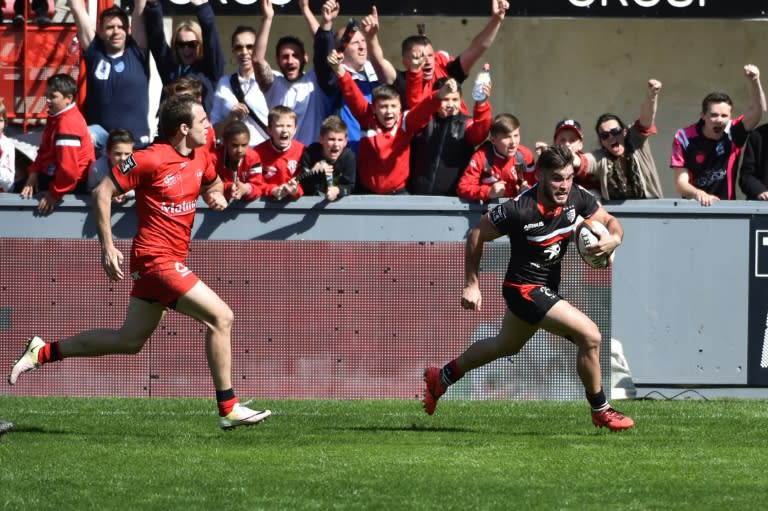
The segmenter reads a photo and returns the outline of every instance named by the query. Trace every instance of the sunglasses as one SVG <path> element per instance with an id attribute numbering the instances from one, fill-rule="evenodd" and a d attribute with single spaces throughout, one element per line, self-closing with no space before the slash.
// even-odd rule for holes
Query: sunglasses
<path id="1" fill-rule="evenodd" d="M 623 128 L 619 127 L 615 127 L 610 130 L 605 132 L 601 132 L 599 133 L 599 137 L 603 140 L 607 140 L 608 138 L 617 136 L 622 133 L 623 129 Z"/>
<path id="2" fill-rule="evenodd" d="M 249 52 L 253 52 L 255 45 L 253 44 L 244 44 L 246 45 L 240 44 L 236 44 L 234 45 L 233 46 L 233 50 L 236 51 L 240 51 L 245 50 Z"/>
<path id="3" fill-rule="evenodd" d="M 179 41 L 176 43 L 176 47 L 179 48 L 186 48 L 193 49 L 197 48 L 198 44 L 198 41 L 194 40 L 189 40 L 191 41 Z"/>

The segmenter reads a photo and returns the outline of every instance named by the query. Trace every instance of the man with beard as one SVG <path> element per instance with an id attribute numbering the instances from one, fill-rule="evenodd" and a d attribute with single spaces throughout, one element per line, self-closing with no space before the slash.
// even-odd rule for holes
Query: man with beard
<path id="1" fill-rule="evenodd" d="M 274 9 L 271 0 L 261 0 L 263 18 L 257 36 L 253 59 L 257 82 L 266 99 L 268 107 L 285 106 L 297 114 L 296 140 L 307 146 L 316 141 L 318 137 L 321 123 L 330 112 L 328 101 L 318 84 L 314 69 L 307 73 L 303 72 L 308 60 L 303 42 L 299 38 L 290 35 L 279 38 L 276 47 L 276 58 L 280 72 L 274 72 L 266 60 L 266 54 L 271 27 L 274 16 Z"/>
<path id="2" fill-rule="evenodd" d="M 577 370 L 592 411 L 592 421 L 595 426 L 617 431 L 632 428 L 635 422 L 611 407 L 601 386 L 600 350 L 601 334 L 596 324 L 581 311 L 558 295 L 561 272 L 561 263 L 579 216 L 587 222 L 598 221 L 608 228 L 608 233 L 599 235 L 599 242 L 586 250 L 594 256 L 608 255 L 620 245 L 624 231 L 618 220 L 601 207 L 590 193 L 579 186 L 573 187 L 573 155 L 566 146 L 556 145 L 543 150 L 538 162 L 538 183 L 517 197 L 491 209 L 468 234 L 465 255 L 465 287 L 461 298 L 462 308 L 480 311 L 482 300 L 479 284 L 479 269 L 484 244 L 504 235 L 509 235 L 512 250 L 503 285 L 503 294 L 507 307 L 498 335 L 475 342 L 460 355 L 442 368 L 426 367 L 424 374 L 426 389 L 423 401 L 426 414 L 433 415 L 438 400 L 450 386 L 470 371 L 500 358 L 516 355 L 540 328 L 568 339 L 578 347 Z"/>
<path id="3" fill-rule="evenodd" d="M 670 165 L 675 171 L 675 184 L 677 192 L 684 198 L 697 200 L 703 206 L 709 206 L 720 199 L 731 200 L 735 198 L 736 165 L 749 132 L 757 126 L 766 107 L 766 102 L 759 78 L 759 68 L 748 63 L 744 68 L 745 77 L 749 80 L 751 88 L 751 106 L 749 110 L 735 119 L 731 118 L 733 103 L 730 97 L 723 93 L 712 93 L 706 96 L 702 103 L 701 118 L 697 123 L 678 130 L 674 138 Z"/>

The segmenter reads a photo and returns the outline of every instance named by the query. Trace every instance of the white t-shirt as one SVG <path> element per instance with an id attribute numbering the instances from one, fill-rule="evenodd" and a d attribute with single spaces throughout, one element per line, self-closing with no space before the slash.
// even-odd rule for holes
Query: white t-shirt
<path id="1" fill-rule="evenodd" d="M 6 192 L 11 192 L 15 179 L 15 147 L 9 137 L 5 136 L 4 134 L 0 134 L 0 189 Z"/>
<path id="2" fill-rule="evenodd" d="M 210 124 L 216 124 L 223 120 L 238 102 L 230 84 L 231 75 L 227 74 L 220 78 L 216 86 L 213 102 L 213 109 L 210 115 Z M 246 103 L 266 126 L 268 113 L 267 102 L 264 95 L 259 88 L 254 77 L 247 79 L 237 74 L 243 91 Z M 260 128 L 256 122 L 248 115 L 242 121 L 248 126 L 250 134 L 250 146 L 253 147 L 268 139 L 268 134 Z"/>
<path id="3" fill-rule="evenodd" d="M 290 108 L 297 113 L 297 130 L 295 139 L 307 146 L 314 142 L 318 141 L 321 124 L 330 112 L 329 102 L 325 95 L 318 85 L 314 70 L 307 72 L 298 80 L 291 82 L 284 78 L 281 73 L 273 70 L 274 80 L 270 88 L 265 94 L 267 104 L 270 108 L 277 105 L 282 105 Z"/>

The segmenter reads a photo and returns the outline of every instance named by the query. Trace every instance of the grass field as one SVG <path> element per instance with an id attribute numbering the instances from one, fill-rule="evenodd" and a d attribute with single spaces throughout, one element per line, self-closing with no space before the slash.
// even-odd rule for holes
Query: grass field
<path id="1" fill-rule="evenodd" d="M 213 401 L 186 399 L 21 398 L 5 396 L 0 397 L 0 418 L 16 422 L 17 429 L 0 438 L 0 509 L 25 510 L 73 509 L 126 510 L 302 510 L 306 509 L 457 510 L 489 509 L 508 510 L 606 509 L 647 510 L 756 510 L 768 507 L 768 402 L 755 400 L 628 401 L 614 404 L 637 420 L 636 429 L 614 434 L 592 427 L 585 402 L 444 401 L 433 418 L 423 414 L 417 401 L 275 401 L 266 403 L 275 414 L 262 425 L 225 432 L 217 429 Z"/>

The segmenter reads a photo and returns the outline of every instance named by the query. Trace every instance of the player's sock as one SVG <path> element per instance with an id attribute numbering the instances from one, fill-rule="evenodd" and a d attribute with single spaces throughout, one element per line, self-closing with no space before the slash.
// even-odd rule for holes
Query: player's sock
<path id="1" fill-rule="evenodd" d="M 46 343 L 38 352 L 37 355 L 39 364 L 43 364 L 60 360 L 61 358 L 59 351 L 58 341 L 54 342 Z"/>
<path id="2" fill-rule="evenodd" d="M 455 383 L 459 380 L 464 376 L 464 372 L 459 369 L 456 363 L 456 360 L 454 359 L 443 367 L 440 372 L 440 378 L 442 383 L 447 387 Z"/>
<path id="3" fill-rule="evenodd" d="M 595 394 L 591 394 L 588 392 L 586 392 L 586 397 L 592 408 L 592 412 L 598 412 L 609 407 L 608 402 L 602 387 L 599 392 Z"/>
<path id="4" fill-rule="evenodd" d="M 225 390 L 221 391 L 217 390 L 216 395 L 217 404 L 219 409 L 219 415 L 222 417 L 226 417 L 232 410 L 235 404 L 239 402 L 238 398 L 236 397 L 232 388 Z"/>

